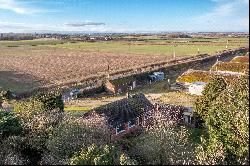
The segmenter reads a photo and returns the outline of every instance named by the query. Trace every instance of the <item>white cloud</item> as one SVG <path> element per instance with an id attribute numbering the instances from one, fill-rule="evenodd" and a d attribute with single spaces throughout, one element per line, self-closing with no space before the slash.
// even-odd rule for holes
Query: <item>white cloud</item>
<path id="1" fill-rule="evenodd" d="M 45 9 L 42 9 L 34 8 L 26 5 L 30 2 L 29 1 L 23 2 L 25 1 L 11 0 L 0 0 L 0 9 L 9 10 L 19 14 L 30 14 L 39 13 L 48 12 L 52 12 L 54 11 L 49 11 Z"/>
<path id="2" fill-rule="evenodd" d="M 216 3 L 216 7 L 211 11 L 205 14 L 191 19 L 192 22 L 196 25 L 198 25 L 194 28 L 199 29 L 217 31 L 230 31 L 245 30 L 249 30 L 249 0 L 211 0 Z"/>
<path id="3" fill-rule="evenodd" d="M 76 27 L 72 26 L 73 27 L 63 24 L 40 24 L 26 23 L 8 22 L 1 22 L 0 20 L 0 26 L 1 32 L 30 32 L 49 31 L 73 31 L 77 32 L 86 31 L 90 31 L 88 32 L 95 31 L 104 32 L 112 29 L 112 28 L 102 25 L 104 26 L 95 25 L 78 27 L 77 25 Z"/>

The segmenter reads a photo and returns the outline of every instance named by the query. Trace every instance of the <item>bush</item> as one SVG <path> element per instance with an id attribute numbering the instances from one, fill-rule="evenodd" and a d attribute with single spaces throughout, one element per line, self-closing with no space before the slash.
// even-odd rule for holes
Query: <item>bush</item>
<path id="1" fill-rule="evenodd" d="M 91 120 L 78 119 L 72 118 L 67 118 L 63 122 L 59 124 L 57 128 L 55 128 L 53 132 L 50 136 L 46 144 L 47 149 L 46 153 L 43 157 L 43 164 L 52 164 L 60 162 L 62 164 L 66 164 L 68 159 L 76 152 L 80 151 L 81 148 L 85 148 L 93 144 L 99 146 L 108 144 L 110 140 L 110 132 L 104 121 L 100 117 L 100 119 L 96 118 Z"/>
<path id="2" fill-rule="evenodd" d="M 34 97 L 34 100 L 38 101 L 42 103 L 43 103 L 43 109 L 48 111 L 51 110 L 56 109 L 60 109 L 62 112 L 64 109 L 64 104 L 62 99 L 62 95 L 58 92 L 50 91 L 51 92 L 43 93 L 39 94 Z"/>
<path id="3" fill-rule="evenodd" d="M 239 77 L 241 78 L 236 79 L 229 85 L 223 90 L 216 88 L 219 83 L 214 83 L 215 86 L 211 86 L 207 88 L 212 89 L 206 91 L 202 100 L 206 100 L 207 103 L 209 103 L 206 108 L 206 113 L 200 113 L 204 122 L 209 135 L 204 141 L 197 149 L 197 159 L 200 164 L 233 164 L 240 165 L 249 163 L 249 98 L 249 80 L 244 77 Z M 209 93 L 213 91 L 217 93 Z M 207 162 L 211 161 L 211 163 Z"/>
<path id="4" fill-rule="evenodd" d="M 11 135 L 16 135 L 20 134 L 22 129 L 21 126 L 21 125 L 18 119 L 10 112 L 5 112 L 4 110 L 0 109 L 0 138 L 3 139 Z"/>
<path id="5" fill-rule="evenodd" d="M 116 153 L 114 146 L 110 146 L 106 145 L 104 146 L 98 147 L 94 144 L 91 145 L 91 146 L 86 149 L 84 148 L 81 150 L 79 154 L 75 154 L 71 159 L 70 158 L 69 165 L 114 165 L 114 160 Z"/>

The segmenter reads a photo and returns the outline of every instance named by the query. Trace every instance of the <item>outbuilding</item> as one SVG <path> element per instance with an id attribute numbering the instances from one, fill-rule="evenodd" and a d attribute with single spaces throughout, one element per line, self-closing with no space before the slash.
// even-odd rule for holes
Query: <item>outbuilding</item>
<path id="1" fill-rule="evenodd" d="M 190 83 L 189 89 L 189 93 L 193 95 L 198 95 L 198 96 L 202 95 L 202 93 L 207 83 L 203 82 L 195 82 L 191 84 Z"/>
<path id="2" fill-rule="evenodd" d="M 151 75 L 149 75 L 151 81 L 153 82 L 160 81 L 164 80 L 164 76 L 165 77 L 163 72 L 155 72 Z"/>

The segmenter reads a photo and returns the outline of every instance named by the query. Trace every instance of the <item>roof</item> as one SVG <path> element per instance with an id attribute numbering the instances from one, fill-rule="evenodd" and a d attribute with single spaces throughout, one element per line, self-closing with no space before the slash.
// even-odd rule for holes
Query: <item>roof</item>
<path id="1" fill-rule="evenodd" d="M 104 116 L 107 118 L 108 122 L 108 124 L 112 126 L 116 126 L 122 123 L 125 123 L 132 119 L 136 118 L 143 114 L 147 111 L 152 109 L 153 108 L 153 104 L 146 98 L 144 94 L 140 93 L 138 94 L 136 94 L 127 98 L 122 99 L 94 109 L 90 112 L 95 113 L 97 113 L 99 115 Z"/>
<path id="2" fill-rule="evenodd" d="M 191 84 L 200 85 L 206 85 L 208 83 L 202 82 L 194 82 Z"/>
<path id="3" fill-rule="evenodd" d="M 155 72 L 152 74 L 157 75 L 161 75 L 165 73 L 161 72 Z"/>

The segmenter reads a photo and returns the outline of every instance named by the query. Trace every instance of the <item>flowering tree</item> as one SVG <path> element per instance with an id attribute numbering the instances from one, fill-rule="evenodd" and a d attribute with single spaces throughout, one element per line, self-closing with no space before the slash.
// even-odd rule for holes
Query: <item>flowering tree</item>
<path id="1" fill-rule="evenodd" d="M 71 117 L 65 117 L 64 121 L 58 125 L 58 127 L 54 129 L 53 133 L 50 136 L 46 144 L 47 150 L 44 155 L 42 161 L 43 164 L 56 164 L 58 163 L 63 164 L 67 164 L 70 158 L 75 152 L 79 152 L 83 148 L 85 148 L 93 144 L 93 143 L 99 146 L 108 144 L 110 141 L 110 131 L 106 123 L 105 119 L 96 115 L 90 119 L 86 119 L 80 118 L 76 119 Z"/>
<path id="2" fill-rule="evenodd" d="M 166 114 L 161 114 L 160 112 L 154 115 L 153 120 L 153 125 L 142 133 L 135 141 L 135 147 L 132 151 L 133 154 L 142 157 L 144 161 L 144 164 L 155 164 L 159 165 L 172 164 L 194 164 L 194 149 L 192 145 L 188 140 L 187 128 L 180 126 L 178 128 L 177 124 L 178 120 L 172 119 L 171 121 L 169 117 L 166 117 Z"/>

